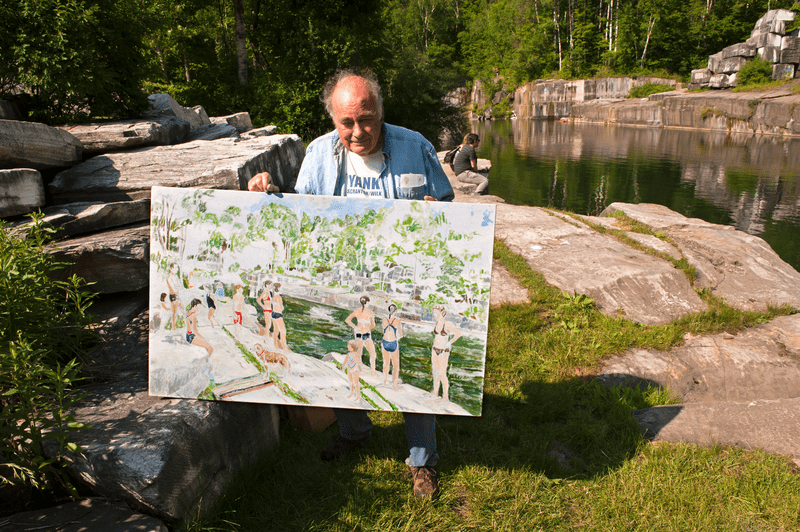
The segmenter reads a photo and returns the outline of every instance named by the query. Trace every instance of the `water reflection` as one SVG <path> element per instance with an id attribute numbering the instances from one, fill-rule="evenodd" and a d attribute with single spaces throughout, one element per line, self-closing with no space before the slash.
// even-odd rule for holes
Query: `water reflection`
<path id="1" fill-rule="evenodd" d="M 727 225 L 764 238 L 780 256 L 796 269 L 800 268 L 800 247 L 794 244 L 800 237 L 800 139 L 701 131 L 526 120 L 473 122 L 473 130 L 482 137 L 478 156 L 492 160 L 490 192 L 514 204 L 556 207 L 584 214 L 597 214 L 614 201 L 661 204 L 684 215 Z"/>

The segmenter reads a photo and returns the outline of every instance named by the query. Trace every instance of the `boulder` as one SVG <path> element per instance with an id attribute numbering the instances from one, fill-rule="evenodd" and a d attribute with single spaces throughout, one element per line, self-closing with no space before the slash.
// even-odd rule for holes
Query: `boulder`
<path id="1" fill-rule="evenodd" d="M 199 121 L 204 125 L 207 125 L 211 123 L 210 118 L 205 110 L 202 105 L 198 105 L 191 108 L 191 111 L 197 116 Z"/>
<path id="2" fill-rule="evenodd" d="M 0 169 L 15 168 L 30 168 L 38 170 L 72 166 L 81 162 L 82 158 L 83 146 L 79 140 L 65 131 L 38 123 L 7 120 L 0 120 Z"/>
<path id="3" fill-rule="evenodd" d="M 22 169 L 0 170 L 0 217 L 6 217 L 29 213 L 44 205 L 45 203 L 44 188 L 41 174 L 35 169 L 20 168 Z"/>
<path id="4" fill-rule="evenodd" d="M 208 124 L 210 121 L 204 111 L 200 112 L 193 109 L 188 109 L 182 106 L 168 94 L 156 94 L 149 96 L 150 108 L 142 115 L 146 118 L 159 118 L 165 116 L 172 116 L 180 118 L 187 121 L 192 129 Z"/>
<path id="5" fill-rule="evenodd" d="M 226 123 L 236 128 L 236 129 L 240 134 L 252 130 L 253 128 L 250 116 L 248 112 L 242 112 L 220 117 L 213 117 L 210 119 L 212 123 Z"/>
<path id="6" fill-rule="evenodd" d="M 84 124 L 57 126 L 73 135 L 82 143 L 85 154 L 103 153 L 148 146 L 177 144 L 185 140 L 189 132 L 190 126 L 186 120 L 172 116 L 163 116 L 158 118 L 146 119 L 119 120 Z"/>
<path id="7" fill-rule="evenodd" d="M 598 232 L 586 225 L 571 218 L 565 219 L 542 208 L 498 205 L 495 236 L 502 241 L 514 252 L 523 256 L 531 268 L 543 274 L 546 280 L 566 292 L 588 295 L 593 298 L 599 310 L 610 316 L 621 315 L 639 323 L 650 324 L 663 324 L 690 313 L 705 310 L 705 305 L 692 288 L 684 274 L 665 261 L 631 248 L 615 238 Z"/>
<path id="8" fill-rule="evenodd" d="M 95 283 L 88 288 L 98 292 L 110 293 L 135 291 L 148 286 L 149 276 L 149 222 L 125 228 L 101 233 L 51 244 L 48 248 L 60 261 L 70 263 L 63 271 L 64 276 L 78 275 L 88 282 Z"/>
<path id="9" fill-rule="evenodd" d="M 201 140 L 207 141 L 211 141 L 223 138 L 234 138 L 239 136 L 237 129 L 233 126 L 226 123 L 212 123 L 197 128 L 191 131 L 187 140 L 190 142 Z"/>
<path id="10" fill-rule="evenodd" d="M 278 406 L 246 403 L 167 399 L 149 396 L 147 374 L 84 389 L 88 395 L 71 411 L 75 418 L 91 426 L 76 433 L 70 438 L 83 449 L 84 455 L 68 453 L 65 458 L 70 475 L 104 498 L 123 501 L 130 507 L 169 522 L 179 522 L 186 517 L 206 514 L 238 474 L 252 466 L 263 452 L 278 445 Z M 48 439 L 47 454 L 56 454 L 55 442 Z"/>
<path id="11" fill-rule="evenodd" d="M 131 199 L 149 198 L 151 186 L 193 187 L 244 190 L 249 179 L 258 172 L 269 171 L 282 190 L 293 190 L 304 154 L 304 144 L 297 135 L 275 135 L 266 137 L 228 138 L 211 141 L 199 141 L 173 146 L 154 147 L 125 152 L 97 156 L 57 175 L 49 187 L 56 203 L 97 200 L 107 202 Z"/>
<path id="12" fill-rule="evenodd" d="M 613 203 L 602 212 L 602 217 L 618 210 L 648 226 L 655 232 L 663 232 L 671 237 L 697 272 L 695 286 L 700 289 L 709 289 L 717 296 L 723 298 L 729 305 L 742 310 L 765 311 L 768 305 L 779 306 L 786 304 L 800 310 L 800 274 L 778 256 L 763 239 L 737 230 L 732 227 L 713 224 L 697 219 L 689 219 L 663 206 L 652 204 L 639 204 Z"/>

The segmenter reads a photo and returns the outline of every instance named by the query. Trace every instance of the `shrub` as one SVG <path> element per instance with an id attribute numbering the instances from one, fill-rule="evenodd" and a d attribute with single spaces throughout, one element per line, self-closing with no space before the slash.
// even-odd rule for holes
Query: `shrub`
<path id="1" fill-rule="evenodd" d="M 739 87 L 764 83 L 771 81 L 772 73 L 772 67 L 770 63 L 758 57 L 756 57 L 745 63 L 739 71 L 736 78 Z"/>
<path id="2" fill-rule="evenodd" d="M 62 282 L 53 277 L 61 265 L 43 248 L 52 230 L 41 225 L 41 216 L 36 216 L 28 234 L 14 235 L 0 222 L 0 432 L 0 450 L 8 467 L 0 471 L 0 484 L 21 484 L 40 489 L 47 487 L 56 479 L 61 479 L 66 487 L 71 487 L 67 477 L 59 466 L 61 453 L 66 449 L 78 451 L 77 446 L 69 441 L 69 434 L 84 427 L 65 412 L 80 398 L 73 386 L 80 378 L 81 365 L 76 358 L 95 336 L 86 327 L 91 319 L 87 312 L 92 297 L 82 289 L 86 285 L 76 275 Z M 41 446 L 45 439 L 55 440 L 59 447 L 58 456 L 46 459 Z"/>

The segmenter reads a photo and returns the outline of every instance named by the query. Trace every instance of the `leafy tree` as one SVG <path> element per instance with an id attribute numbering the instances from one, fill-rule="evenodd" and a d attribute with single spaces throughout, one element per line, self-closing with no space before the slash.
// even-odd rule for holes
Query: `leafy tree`
<path id="1" fill-rule="evenodd" d="M 31 94 L 28 105 L 32 119 L 50 123 L 73 120 L 79 117 L 129 116 L 140 112 L 147 104 L 146 95 L 141 91 L 142 71 L 142 29 L 136 17 L 130 17 L 137 9 L 136 0 L 6 0 L 0 8 L 2 16 L 2 46 L 0 50 L 0 97 L 6 97 L 22 87 Z"/>

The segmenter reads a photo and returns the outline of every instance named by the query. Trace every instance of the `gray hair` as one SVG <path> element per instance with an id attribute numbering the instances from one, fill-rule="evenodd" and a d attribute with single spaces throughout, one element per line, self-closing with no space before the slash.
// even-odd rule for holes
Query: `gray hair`
<path id="1" fill-rule="evenodd" d="M 320 98 L 323 103 L 328 114 L 335 119 L 332 101 L 332 97 L 337 85 L 346 78 L 354 76 L 361 78 L 367 83 L 374 98 L 377 106 L 378 118 L 383 120 L 383 105 L 382 90 L 375 74 L 370 69 L 345 68 L 336 71 L 328 80 L 325 84 Z"/>

